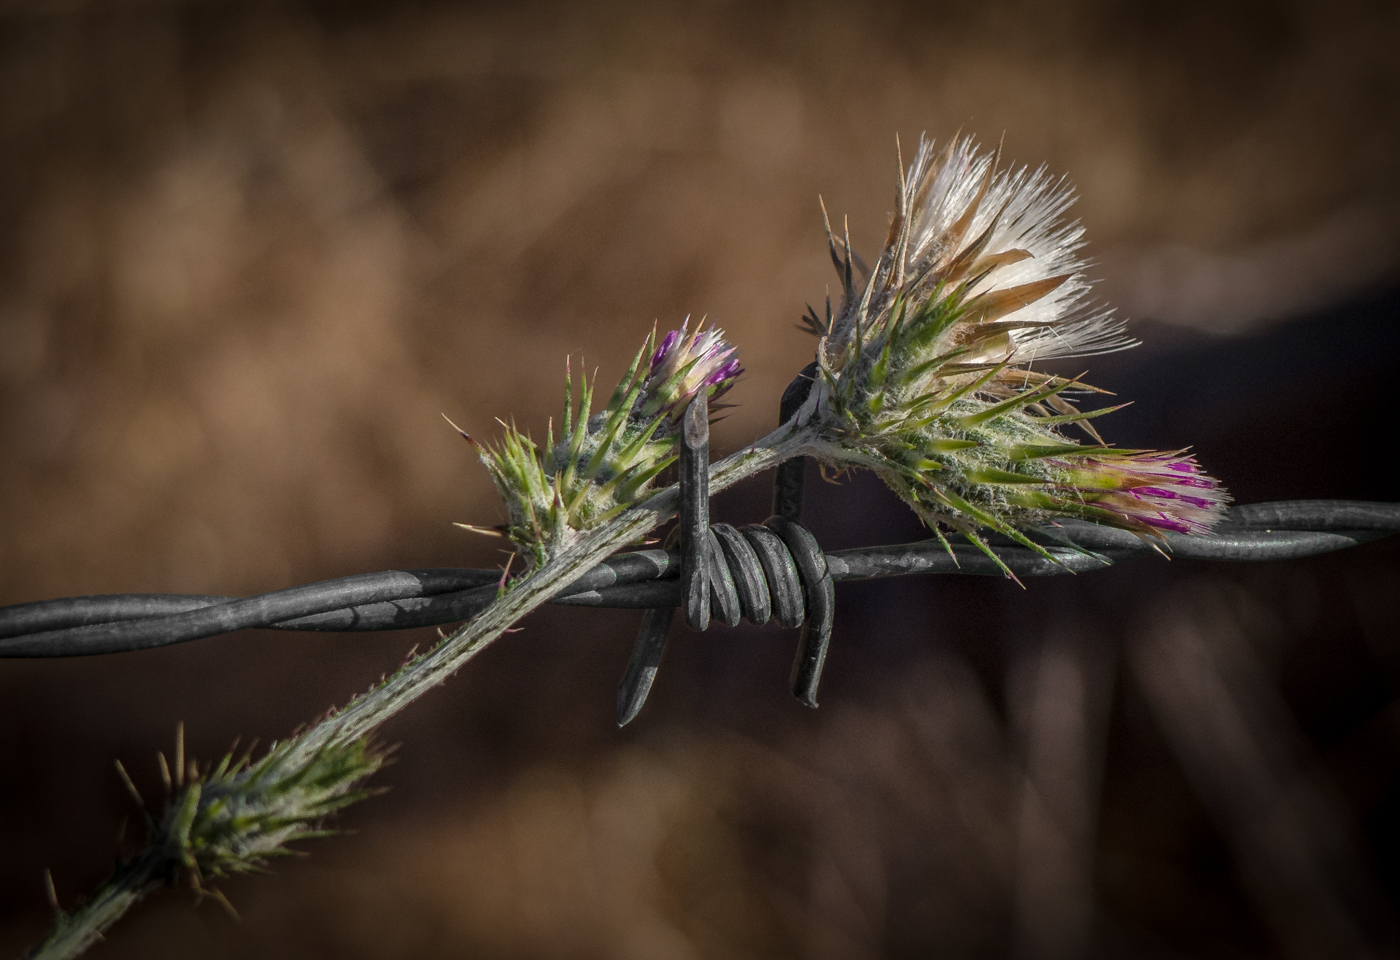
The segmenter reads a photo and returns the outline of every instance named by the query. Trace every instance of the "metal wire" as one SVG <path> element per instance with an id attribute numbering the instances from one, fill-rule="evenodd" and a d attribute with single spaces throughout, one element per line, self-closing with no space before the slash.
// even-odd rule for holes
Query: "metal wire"
<path id="1" fill-rule="evenodd" d="M 660 656 L 670 618 L 659 611 L 685 606 L 689 625 L 704 630 L 712 615 L 733 626 L 743 616 L 761 624 L 774 615 L 784 626 L 804 626 L 792 680 L 796 694 L 812 705 L 835 607 L 832 581 L 927 573 L 1001 575 L 1004 571 L 979 550 L 966 546 L 947 548 L 937 540 L 824 553 L 800 521 L 805 467 L 803 457 L 780 464 L 775 481 L 774 516 L 763 526 L 734 527 L 709 522 L 707 405 L 699 400 L 686 412 L 681 445 L 679 550 L 642 550 L 612 557 L 580 576 L 551 601 L 563 605 L 658 610 L 645 621 L 628 675 Z M 0 608 L 0 657 L 63 657 L 147 649 L 253 628 L 312 631 L 399 630 L 468 620 L 495 600 L 505 575 L 495 570 L 426 569 L 360 574 L 243 598 L 198 595 L 126 594 L 48 600 Z M 996 543 L 998 555 L 1016 576 L 1044 576 L 1092 570 L 1161 549 L 1183 559 L 1251 561 L 1305 557 L 1345 548 L 1400 530 L 1400 504 L 1313 500 L 1237 506 L 1210 536 L 1167 535 L 1156 545 L 1124 531 L 1072 520 L 1028 532 L 1054 559 L 1007 541 Z M 799 373 L 782 395 L 780 423 L 797 414 L 811 390 L 816 363 Z"/>
<path id="2" fill-rule="evenodd" d="M 395 630 L 457 622 L 470 618 L 494 600 L 501 575 L 497 570 L 435 569 L 362 574 L 242 598 L 157 594 L 125 594 L 48 600 L 0 608 L 0 657 L 74 656 L 152 648 L 251 628 L 321 631 Z M 1400 531 L 1400 504 L 1307 499 L 1234 507 L 1216 532 L 1207 536 L 1166 535 L 1162 548 L 1176 559 L 1250 561 L 1296 559 L 1343 549 Z M 644 609 L 683 606 L 678 552 L 653 549 L 617 555 L 582 575 L 552 602 L 575 606 Z M 1092 571 L 1157 550 L 1127 532 L 1072 520 L 1031 532 L 1058 561 L 1050 562 L 1021 546 L 999 546 L 996 552 L 1018 577 Z M 935 540 L 825 552 L 830 577 L 837 581 L 931 573 L 999 576 L 1002 572 L 976 548 L 954 546 L 951 555 Z"/>

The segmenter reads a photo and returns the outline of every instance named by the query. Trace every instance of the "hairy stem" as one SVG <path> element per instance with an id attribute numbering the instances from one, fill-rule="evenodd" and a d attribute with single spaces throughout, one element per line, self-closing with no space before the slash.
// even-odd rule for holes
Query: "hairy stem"
<path id="1" fill-rule="evenodd" d="M 164 883 L 161 852 L 149 848 L 135 860 L 120 867 L 106 883 L 92 894 L 90 898 L 71 913 L 56 911 L 53 927 L 44 939 L 25 954 L 25 958 L 63 958 L 76 957 L 103 938 L 103 932 L 137 903 Z"/>

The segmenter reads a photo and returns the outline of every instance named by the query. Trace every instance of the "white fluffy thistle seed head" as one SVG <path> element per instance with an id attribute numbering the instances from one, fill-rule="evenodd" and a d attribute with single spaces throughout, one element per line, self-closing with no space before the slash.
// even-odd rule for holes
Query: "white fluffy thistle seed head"
<path id="1" fill-rule="evenodd" d="M 1115 351 L 1135 345 L 1111 311 L 1088 302 L 1089 288 L 1078 253 L 1084 244 L 1082 225 L 1063 217 L 1076 198 L 1064 179 L 1051 177 L 1046 170 L 999 171 L 999 154 L 980 152 L 970 138 L 952 141 L 937 154 L 931 141 L 922 138 L 914 159 L 902 177 L 887 243 L 873 271 L 856 286 L 851 267 L 864 267 L 850 255 L 848 236 L 839 242 L 848 254 L 844 258 L 827 224 L 832 256 L 844 285 L 840 309 L 821 330 L 823 355 L 829 366 L 839 367 L 861 336 L 869 340 L 893 319 L 896 305 L 943 300 L 956 293 L 968 323 L 999 325 L 976 327 L 976 348 L 958 358 L 963 365 L 987 359 L 1014 364 Z M 973 327 L 964 325 L 961 332 L 970 341 Z"/>
<path id="2" fill-rule="evenodd" d="M 824 438 L 820 454 L 833 462 L 873 468 L 942 538 L 944 530 L 956 531 L 991 554 L 978 530 L 991 529 L 1039 551 L 1020 530 L 1059 517 L 1074 517 L 1121 527 L 1142 535 L 1205 531 L 1222 515 L 1226 494 L 1188 455 L 1108 448 L 1088 421 L 1117 407 L 1081 412 L 1069 395 L 1098 392 L 1082 382 L 1032 370 L 1035 361 L 1098 354 L 1135 345 L 1109 310 L 1092 304 L 1082 259 L 1083 229 L 1064 215 L 1075 197 L 1067 184 L 1042 170 L 1000 170 L 998 154 L 982 152 L 966 137 L 937 151 L 924 139 L 901 181 L 888 238 L 874 269 L 867 269 L 851 249 L 848 233 L 838 240 L 828 231 L 831 254 L 843 287 L 839 307 L 820 318 L 810 309 L 805 321 L 818 337 L 819 382 L 801 417 Z M 1094 443 L 1081 445 L 1060 432 L 1073 423 Z"/>

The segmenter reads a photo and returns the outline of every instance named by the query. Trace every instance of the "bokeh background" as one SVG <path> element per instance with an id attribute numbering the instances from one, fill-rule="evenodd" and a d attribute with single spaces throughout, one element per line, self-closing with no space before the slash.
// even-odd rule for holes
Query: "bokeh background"
<path id="1" fill-rule="evenodd" d="M 487 476 L 439 414 L 488 436 L 498 415 L 538 430 L 559 407 L 566 354 L 615 377 L 652 324 L 705 314 L 741 344 L 748 374 L 715 438 L 722 454 L 771 428 L 780 391 L 814 348 L 793 323 L 831 284 L 817 195 L 870 257 L 883 237 L 896 181 L 895 139 L 973 133 L 1013 160 L 1065 173 L 1077 186 L 1103 296 L 1132 318 L 1143 348 L 1089 362 L 1094 381 L 1137 403 L 1101 424 L 1112 442 L 1196 451 L 1242 502 L 1291 497 L 1397 498 L 1393 393 L 1400 367 L 1400 9 L 1393 3 L 638 3 L 74 2 L 0 3 L 0 603 L 121 590 L 243 594 L 372 569 L 500 564 L 499 546 L 449 525 L 501 519 Z M 647 710 L 623 732 L 613 726 L 613 696 L 636 630 L 635 613 L 544 610 L 384 731 L 401 749 L 376 782 L 392 789 L 340 817 L 346 836 L 303 845 L 310 856 L 222 886 L 243 919 L 174 891 L 141 906 L 92 956 L 612 958 L 1117 957 L 1388 957 L 1400 947 L 1400 550 L 1384 542 L 1332 557 L 1243 568 L 1145 560 L 1097 575 L 1014 584 L 952 577 L 843 585 L 820 711 L 802 710 L 784 689 L 795 635 L 774 628 L 676 632 Z M 0 951 L 14 956 L 45 929 L 44 867 L 67 905 L 98 883 L 141 828 L 111 766 L 120 757 L 148 797 L 159 793 L 154 757 L 182 719 L 196 756 L 219 755 L 236 736 L 278 738 L 364 687 L 433 634 L 241 635 L 89 661 L 0 663 Z M 869 477 L 825 485 L 811 477 L 807 521 L 828 548 L 920 538 L 916 522 Z M 757 481 L 716 499 L 722 519 L 762 520 L 770 493 Z"/>

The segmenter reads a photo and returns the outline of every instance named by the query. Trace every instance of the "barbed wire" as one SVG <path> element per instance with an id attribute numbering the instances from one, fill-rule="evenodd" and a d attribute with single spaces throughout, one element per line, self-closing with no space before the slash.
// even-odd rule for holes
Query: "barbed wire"
<path id="1" fill-rule="evenodd" d="M 243 598 L 176 594 L 121 594 L 40 601 L 0 608 L 0 657 L 64 657 L 152 648 L 253 628 L 307 631 L 381 631 L 440 625 L 466 620 L 494 601 L 503 577 L 498 569 L 421 569 L 359 574 Z M 1089 572 L 1161 550 L 1178 559 L 1226 561 L 1287 560 L 1333 552 L 1400 531 L 1400 504 L 1330 500 L 1301 500 L 1236 506 L 1211 536 L 1166 535 L 1160 545 L 1140 540 L 1128 532 L 1070 520 L 1030 532 L 1056 560 L 1052 562 L 1021 546 L 998 546 L 997 553 L 1017 577 L 1033 577 Z M 620 554 L 589 570 L 555 598 L 553 603 L 574 606 L 641 609 L 681 606 L 680 551 L 651 549 Z M 936 540 L 824 552 L 832 580 L 840 581 L 920 574 L 1003 575 L 992 561 L 975 548 L 954 545 L 950 553 Z"/>
<path id="2" fill-rule="evenodd" d="M 705 630 L 712 615 L 733 626 L 743 617 L 761 623 L 772 617 L 788 627 L 820 619 L 815 644 L 823 648 L 831 627 L 831 582 L 923 574 L 1004 576 L 1006 571 L 979 549 L 931 540 L 824 552 L 801 522 L 805 458 L 780 464 L 775 481 L 774 516 L 761 527 L 709 523 L 707 407 L 699 400 L 687 414 L 681 443 L 679 549 L 647 549 L 619 554 L 586 571 L 550 601 L 569 606 L 657 610 L 684 607 L 691 627 Z M 443 625 L 470 619 L 491 604 L 509 584 L 505 571 L 489 569 L 431 568 L 358 574 L 246 597 L 134 593 L 43 600 L 0 608 L 0 658 L 81 656 L 148 649 L 255 628 L 326 632 L 384 631 Z M 1025 531 L 1051 558 L 1005 539 L 991 538 L 1002 564 L 1018 578 L 1089 572 L 1153 553 L 1189 560 L 1252 561 L 1296 559 L 1343 549 L 1400 531 L 1400 504 L 1338 500 L 1292 500 L 1233 507 L 1209 535 L 1165 533 L 1153 541 L 1116 528 L 1071 519 Z M 779 408 L 783 423 L 805 402 L 814 368 L 809 366 L 786 388 Z M 814 690 L 821 657 L 809 650 L 813 668 L 808 691 Z M 651 633 L 661 631 L 660 618 L 651 618 Z"/>

